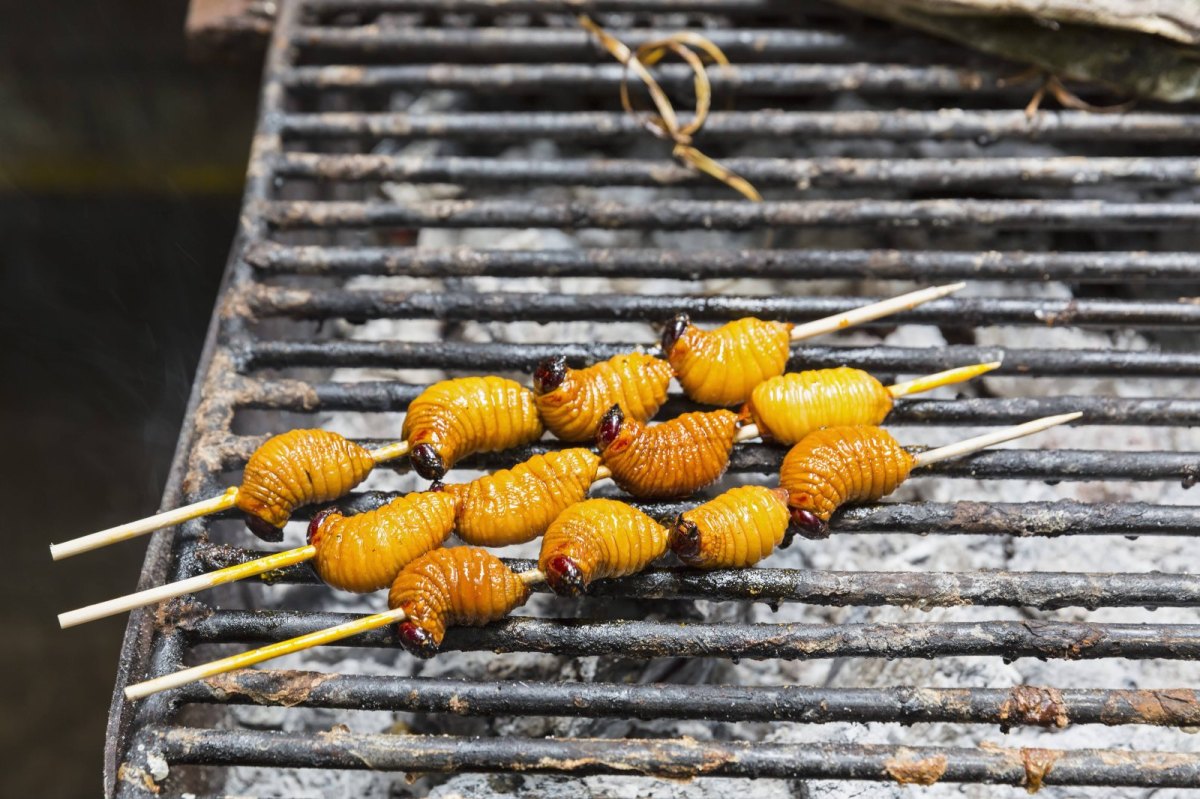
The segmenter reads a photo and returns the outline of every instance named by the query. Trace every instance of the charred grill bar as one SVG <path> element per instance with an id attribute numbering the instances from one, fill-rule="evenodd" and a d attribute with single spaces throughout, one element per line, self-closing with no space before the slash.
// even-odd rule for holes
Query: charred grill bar
<path id="1" fill-rule="evenodd" d="M 313 331 L 311 322 L 422 319 L 462 322 L 657 321 L 679 309 L 710 322 L 749 313 L 801 322 L 856 305 L 852 296 L 696 297 L 677 287 L 655 297 L 611 292 L 376 290 L 346 286 L 350 278 L 399 276 L 441 280 L 561 278 L 850 280 L 1068 282 L 1082 298 L 954 298 L 930 304 L 897 321 L 959 329 L 998 325 L 1147 330 L 1187 336 L 1200 327 L 1200 304 L 1178 301 L 1181 286 L 1200 287 L 1196 195 L 1200 117 L 1195 108 L 1146 107 L 1117 117 L 1056 110 L 1028 119 L 1019 110 L 1026 89 L 995 84 L 1013 68 L 863 22 L 834 8 L 758 0 L 598 0 L 585 5 L 631 45 L 685 26 L 704 27 L 741 67 L 712 74 L 717 103 L 702 138 L 716 153 L 750 139 L 766 143 L 758 154 L 722 159 L 769 195 L 762 206 L 738 201 L 656 151 L 634 159 L 620 149 L 647 137 L 640 123 L 614 110 L 620 71 L 551 0 L 304 0 L 282 3 L 267 63 L 243 217 L 163 504 L 169 507 L 213 495 L 262 440 L 240 415 L 271 413 L 275 430 L 324 412 L 401 412 L 423 385 L 399 380 L 336 382 L 330 369 L 363 367 L 515 372 L 559 353 L 578 365 L 628 350 L 629 344 L 568 341 L 351 340 Z M 494 772 L 876 780 L 925 779 L 1036 785 L 1193 786 L 1200 782 L 1200 755 L 1148 751 L 577 739 L 290 733 L 222 729 L 212 720 L 236 704 L 493 716 L 559 716 L 778 722 L 941 722 L 1058 728 L 1069 724 L 1198 726 L 1200 705 L 1191 689 L 1136 690 L 1022 686 L 1011 688 L 860 688 L 495 681 L 264 670 L 233 674 L 131 705 L 119 689 L 193 661 L 196 648 L 284 639 L 346 619 L 343 613 L 216 607 L 199 597 L 132 615 L 108 730 L 107 795 L 135 798 L 194 786 L 172 768 L 201 765 L 200 791 L 219 787 L 223 766 Z M 451 631 L 447 650 L 736 658 L 913 658 L 964 655 L 1066 659 L 1200 659 L 1200 625 L 1021 620 L 750 624 L 514 618 L 484 629 Z M 664 569 L 594 587 L 598 596 L 846 606 L 1081 608 L 1200 607 L 1200 577 L 1163 573 L 830 571 L 771 568 L 703 574 Z M 1200 506 L 1062 500 L 1055 502 L 894 502 L 848 510 L 835 524 L 836 535 L 918 533 L 936 536 L 1192 536 L 1200 526 Z M 795 347 L 792 369 L 852 365 L 880 374 L 915 373 L 1003 357 L 1002 375 L 1030 377 L 1196 379 L 1200 364 L 1194 348 L 1031 349 L 960 343 L 941 348 L 818 344 Z M 594 246 L 560 250 L 408 247 L 413 230 L 500 227 L 612 230 L 861 230 L 875 248 L 699 249 Z M 996 425 L 1080 408 L 1084 424 L 1189 427 L 1200 421 L 1200 401 L 1166 392 L 1155 397 L 1075 396 L 908 400 L 897 404 L 894 423 L 933 426 Z M 1096 448 L 989 452 L 927 470 L 930 476 L 1020 480 L 1197 481 L 1200 453 Z M 244 533 L 222 538 L 219 516 L 158 534 L 150 544 L 142 586 L 250 559 Z M 995 250 L 904 248 L 904 232 L 969 230 L 990 234 Z M 870 143 L 869 157 L 761 158 L 796 139 Z M 529 199 L 527 190 L 583 187 L 665 192 L 654 200 Z M 469 98 L 459 108 L 392 108 L 389 93 L 447 89 Z M 454 185 L 455 199 L 384 200 L 377 190 L 383 182 Z M 747 444 L 733 458 L 734 473 L 769 474 L 783 453 Z M 452 144 L 454 155 L 400 156 L 378 144 L 425 140 Z M 556 144 L 563 154 L 550 158 L 506 157 L 500 145 L 537 139 Z M 466 466 L 505 467 L 552 443 L 475 459 Z M 958 144 L 969 157 L 912 157 L 911 144 Z M 347 640 L 349 646 L 395 648 L 391 630 Z M 268 577 L 287 583 L 313 582 L 311 571 L 296 567 Z M 370 491 L 344 503 L 365 510 L 392 496 Z M 677 513 L 693 502 L 644 505 L 656 517 Z M 688 83 L 681 68 L 664 65 L 664 86 Z M 828 108 L 841 95 L 861 96 L 868 107 Z M 1019 237 L 1030 232 L 1062 244 L 1034 249 Z M 1041 145 L 1067 148 L 1070 157 L 1042 154 Z M 735 94 L 742 112 L 718 104 Z M 1106 198 L 1113 186 L 1137 196 Z"/>

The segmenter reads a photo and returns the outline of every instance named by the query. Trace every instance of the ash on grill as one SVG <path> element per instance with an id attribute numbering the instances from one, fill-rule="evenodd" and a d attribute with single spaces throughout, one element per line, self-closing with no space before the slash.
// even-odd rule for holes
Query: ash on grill
<path id="1" fill-rule="evenodd" d="M 160 696 L 139 709 L 114 706 L 111 771 L 117 794 L 140 796 L 138 769 L 155 781 L 139 745 L 171 762 L 166 785 L 201 783 L 230 794 L 477 797 L 570 795 L 699 797 L 852 796 L 864 789 L 850 777 L 890 781 L 868 790 L 900 796 L 905 782 L 936 782 L 929 795 L 991 796 L 992 788 L 950 782 L 1085 783 L 1175 786 L 1200 773 L 1200 741 L 1167 724 L 1200 723 L 1194 694 L 1168 690 L 1198 684 L 1200 581 L 1187 577 L 1200 510 L 1182 486 L 1198 474 L 1200 409 L 1187 393 L 1199 371 L 1195 305 L 1175 300 L 1200 288 L 1193 210 L 1200 162 L 1185 155 L 1200 125 L 1189 109 L 1149 108 L 1118 118 L 1047 112 L 1025 122 L 1020 92 L 992 86 L 1010 68 L 822 7 L 792 18 L 767 0 L 718 0 L 684 15 L 666 0 L 597 3 L 601 23 L 632 45 L 660 30 L 705 26 L 739 67 L 732 78 L 713 71 L 715 109 L 732 97 L 740 112 L 785 107 L 788 113 L 714 113 L 704 149 L 756 184 L 769 203 L 756 208 L 685 172 L 616 109 L 618 70 L 553 3 L 314 0 L 284 6 L 267 69 L 263 128 L 269 135 L 257 142 L 243 230 L 206 372 L 169 498 L 203 496 L 253 448 L 248 436 L 304 423 L 371 440 L 397 436 L 410 389 L 451 375 L 491 371 L 525 381 L 531 362 L 561 350 L 581 361 L 655 338 L 646 321 L 666 319 L 682 302 L 707 322 L 748 313 L 791 320 L 825 296 L 887 296 L 946 278 L 975 278 L 967 299 L 944 301 L 909 316 L 926 324 L 881 324 L 801 348 L 792 366 L 852 364 L 886 378 L 1005 356 L 1003 373 L 897 406 L 899 440 L 940 445 L 990 426 L 1081 407 L 1097 425 L 1055 430 L 1036 440 L 1047 453 L 995 453 L 940 467 L 900 488 L 891 513 L 851 511 L 826 542 L 798 540 L 759 569 L 805 587 L 807 602 L 760 603 L 627 597 L 569 603 L 537 594 L 520 616 L 704 621 L 716 633 L 703 645 L 725 655 L 773 634 L 745 623 L 824 625 L 780 637 L 793 658 L 671 657 L 567 656 L 561 631 L 514 622 L 448 639 L 468 648 L 418 662 L 394 646 L 316 649 L 269 665 L 331 674 L 285 683 L 234 674 L 184 691 L 182 713 Z M 374 612 L 383 602 L 300 584 L 228 586 L 212 598 L 215 607 L 299 611 L 280 622 L 182 603 L 159 612 L 164 631 L 147 644 L 152 616 L 134 616 L 126 662 L 155 674 L 257 640 L 324 626 L 327 612 Z M 665 739 L 652 772 L 684 781 L 590 772 L 587 750 L 543 751 L 544 739 Z M 177 567 L 168 536 L 154 539 L 149 574 L 184 576 L 220 559 L 194 522 L 183 536 Z M 338 770 L 413 762 L 444 771 L 433 735 L 485 736 L 484 749 L 458 749 L 451 775 Z M 1033 748 L 1187 752 L 1179 762 L 1044 754 Z M 761 481 L 771 460 L 762 446 L 747 448 L 721 486 Z M 609 712 L 598 697 L 553 694 L 564 681 L 615 684 Z M 385 493 L 424 487 L 413 475 L 380 472 L 364 487 Z M 1121 573 L 1111 580 L 1010 578 L 990 571 Z M 208 527 L 216 543 L 247 544 L 240 524 L 218 521 Z M 828 572 L 898 572 L 883 589 Z M 638 771 L 639 753 L 607 754 L 608 770 Z M 761 753 L 721 759 L 724 742 L 761 744 Z M 298 737 L 273 740 L 278 760 L 251 749 L 270 730 Z M 734 698 L 698 693 L 708 683 L 748 687 Z M 1138 582 L 1151 569 L 1183 576 L 1168 584 Z M 481 680 L 486 686 L 409 682 L 408 678 Z M 734 253 L 758 248 L 770 226 L 779 252 Z M 516 462 L 511 453 L 474 460 L 478 468 Z M 811 686 L 813 694 L 782 702 L 788 686 Z M 410 690 L 417 708 L 450 712 L 398 712 Z M 303 536 L 300 518 L 287 528 L 286 547 Z M 536 558 L 536 542 L 500 554 Z M 666 625 L 635 628 L 634 635 L 671 634 Z M 211 704 L 249 697 L 270 706 Z M 1055 788 L 1059 796 L 1084 796 L 1091 788 Z M 335 675 L 385 675 L 388 684 Z M 514 751 L 485 748 L 508 735 Z M 629 295 L 664 298 L 630 307 Z"/>

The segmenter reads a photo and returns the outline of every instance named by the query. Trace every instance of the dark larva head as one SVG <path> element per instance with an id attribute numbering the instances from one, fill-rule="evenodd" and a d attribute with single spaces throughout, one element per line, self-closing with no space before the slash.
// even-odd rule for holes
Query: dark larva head
<path id="1" fill-rule="evenodd" d="M 544 359 L 537 365 L 532 377 L 533 388 L 536 395 L 540 395 L 551 392 L 559 387 L 565 378 L 568 368 L 565 356 L 557 356 Z"/>
<path id="2" fill-rule="evenodd" d="M 597 447 L 603 451 L 619 436 L 625 418 L 623 411 L 619 405 L 613 405 L 603 416 L 597 431 Z"/>
<path id="3" fill-rule="evenodd" d="M 442 458 L 430 443 L 422 443 L 413 448 L 410 454 L 410 462 L 417 473 L 426 479 L 433 480 L 439 480 L 444 476 L 446 469 Z"/>
<path id="4" fill-rule="evenodd" d="M 690 317 L 685 313 L 679 313 L 672 318 L 665 326 L 661 338 L 661 344 L 664 354 L 669 356 L 672 349 L 679 339 L 683 336 L 690 324 Z"/>
<path id="5" fill-rule="evenodd" d="M 815 514 L 807 510 L 796 508 L 792 508 L 790 512 L 792 524 L 803 537 L 818 540 L 828 538 L 830 534 L 828 524 L 822 520 Z"/>
<path id="6" fill-rule="evenodd" d="M 276 543 L 283 541 L 283 531 L 282 527 L 277 527 L 269 522 L 257 516 L 248 513 L 245 518 L 245 523 L 254 535 L 267 542 Z"/>
<path id="7" fill-rule="evenodd" d="M 320 547 L 320 542 L 323 531 L 322 528 L 328 516 L 332 514 L 344 515 L 340 509 L 334 506 L 330 506 L 320 510 L 314 515 L 309 524 L 307 532 L 307 544 Z"/>
<path id="8" fill-rule="evenodd" d="M 548 561 L 546 571 L 546 582 L 553 592 L 561 596 L 576 597 L 581 595 L 587 586 L 586 580 L 577 564 L 570 558 L 564 555 L 557 555 Z"/>
<path id="9" fill-rule="evenodd" d="M 693 558 L 699 553 L 700 545 L 700 531 L 697 525 L 680 515 L 672 529 L 669 542 L 672 550 L 681 560 L 687 561 Z"/>
<path id="10" fill-rule="evenodd" d="M 398 636 L 404 648 L 412 654 L 423 659 L 427 659 L 437 654 L 438 646 L 434 639 L 433 635 L 415 622 L 407 620 L 397 624 Z"/>

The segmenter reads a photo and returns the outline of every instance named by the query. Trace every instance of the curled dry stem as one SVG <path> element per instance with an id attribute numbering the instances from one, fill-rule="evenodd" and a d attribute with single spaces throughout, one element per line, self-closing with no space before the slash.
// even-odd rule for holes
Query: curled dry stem
<path id="1" fill-rule="evenodd" d="M 696 49 L 720 66 L 730 66 L 729 60 L 713 42 L 693 32 L 680 32 L 665 38 L 645 43 L 634 51 L 585 15 L 578 20 L 625 69 L 620 88 L 620 100 L 625 111 L 636 118 L 654 135 L 674 142 L 673 156 L 685 164 L 718 180 L 754 202 L 762 202 L 762 197 L 749 182 L 693 146 L 692 137 L 703 126 L 711 107 L 711 86 L 703 59 Z M 662 60 L 669 53 L 675 54 L 693 70 L 696 104 L 692 119 L 687 125 L 681 125 L 677 114 L 666 94 L 647 68 Z M 628 84 L 628 74 L 630 70 L 645 85 L 657 113 L 643 114 L 634 106 Z"/>

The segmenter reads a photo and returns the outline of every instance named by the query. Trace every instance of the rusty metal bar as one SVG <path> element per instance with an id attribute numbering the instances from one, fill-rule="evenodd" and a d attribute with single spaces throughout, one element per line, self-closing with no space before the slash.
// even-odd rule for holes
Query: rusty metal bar
<path id="1" fill-rule="evenodd" d="M 298 90 L 433 89 L 471 90 L 490 94 L 565 91 L 572 94 L 616 92 L 620 87 L 624 70 L 621 64 L 606 62 L 588 65 L 565 63 L 543 64 L 490 64 L 483 66 L 447 63 L 432 65 L 346 66 L 297 66 L 284 71 L 280 78 L 287 87 Z M 862 93 L 915 93 L 925 96 L 970 94 L 985 95 L 1029 93 L 1023 87 L 1005 87 L 998 82 L 1002 75 L 958 67 L 860 64 L 739 64 L 735 67 L 710 67 L 707 72 L 714 93 L 732 93 L 770 96 L 847 91 Z M 693 72 L 686 64 L 656 65 L 654 75 L 666 91 L 686 91 L 692 86 Z"/>
<path id="2" fill-rule="evenodd" d="M 769 560 L 764 568 L 703 572 L 675 569 L 651 569 L 630 578 L 599 581 L 588 589 L 588 596 L 648 599 L 689 599 L 761 602 L 774 605 L 787 602 L 826 606 L 900 606 L 921 608 L 975 606 L 1057 609 L 1069 607 L 1200 607 L 1200 577 L 1157 573 L 1118 574 L 1047 572 L 983 572 L 945 573 L 897 572 L 844 572 L 769 568 Z M 266 554 L 222 545 L 207 545 L 196 550 L 198 571 L 205 572 L 251 560 Z M 311 567 L 302 566 L 271 573 L 263 583 L 321 584 Z M 518 572 L 537 567 L 536 561 L 509 559 L 510 568 Z M 835 525 L 835 535 L 844 534 L 840 524 Z"/>
<path id="3" fill-rule="evenodd" d="M 1032 376 L 1050 375 L 1080 377 L 1125 376 L 1200 377 L 1200 353 L 1141 350 L 1022 350 L 1007 348 L 952 345 L 936 348 L 868 347 L 794 347 L 787 368 L 792 371 L 848 365 L 877 374 L 934 372 L 971 363 L 1001 360 L 1008 372 Z M 543 358 L 563 355 L 578 367 L 643 347 L 648 343 L 575 343 L 513 344 L 509 343 L 366 341 L 255 340 L 236 353 L 242 370 L 320 366 L 342 367 L 431 368 L 477 372 L 481 370 L 515 370 L 530 373 Z"/>
<path id="4" fill-rule="evenodd" d="M 418 203 L 282 201 L 264 203 L 260 213 L 276 230 L 390 227 L 414 228 L 584 228 L 650 230 L 741 230 L 783 228 L 868 226 L 882 228 L 1020 228 L 1024 230 L 1083 229 L 1120 230 L 1193 229 L 1200 224 L 1200 205 L 1188 202 L 1113 202 L 1098 200 L 996 200 L 952 199 L 924 200 L 811 200 L 750 203 L 727 200 L 662 200 L 655 203 L 575 202 L 550 204 L 524 200 L 499 199 L 495 200 L 431 200 Z"/>
<path id="5" fill-rule="evenodd" d="M 1113 117 L 1080 111 L 1040 111 L 1031 119 L 1019 110 L 940 109 L 935 111 L 911 110 L 871 111 L 749 111 L 736 113 L 714 112 L 705 123 L 702 140 L 745 140 L 801 137 L 812 140 L 857 138 L 905 141 L 936 139 L 969 140 L 984 145 L 1004 139 L 1111 144 L 1130 142 L 1195 142 L 1200 140 L 1200 114 L 1136 112 Z M 420 114 L 386 113 L 291 113 L 279 118 L 283 133 L 290 137 L 321 138 L 365 137 L 372 138 L 433 138 L 444 140 L 524 141 L 533 138 L 585 141 L 644 138 L 647 132 L 638 121 L 621 112 L 512 112 L 494 113 Z"/>
<path id="6" fill-rule="evenodd" d="M 905 399 L 898 402 L 886 420 L 889 426 L 912 424 L 967 425 L 1015 424 L 1033 418 L 1077 411 L 1084 412 L 1083 424 L 1162 426 L 1200 426 L 1200 400 L 1176 398 L 1131 398 L 1073 395 L 1051 397 L 1016 397 L 944 400 L 938 399 Z M 326 412 L 330 411 L 387 412 L 403 411 L 427 386 L 397 382 L 377 381 L 308 384 L 301 388 L 292 381 L 267 381 L 251 382 L 238 400 L 238 407 L 299 412 Z M 673 396 L 660 410 L 663 418 L 704 408 L 682 397 Z M 1014 374 L 1001 369 L 996 375 Z"/>
<path id="7" fill-rule="evenodd" d="M 471 28 L 412 27 L 372 25 L 347 28 L 308 26 L 297 29 L 292 38 L 297 47 L 359 64 L 364 58 L 387 59 L 391 64 L 452 59 L 455 63 L 500 62 L 592 61 L 610 58 L 589 33 L 579 28 L 533 28 L 495 27 Z M 863 60 L 865 53 L 878 62 L 900 57 L 910 61 L 919 56 L 923 61 L 964 55 L 962 49 L 930 39 L 915 41 L 875 32 L 782 28 L 711 28 L 703 34 L 735 62 L 795 60 Z M 631 48 L 670 36 L 677 29 L 629 28 L 621 31 L 621 40 Z"/>
<path id="8" fill-rule="evenodd" d="M 417 11 L 430 13 L 463 14 L 561 13 L 576 11 L 615 13 L 647 12 L 708 14 L 725 13 L 768 15 L 786 12 L 790 15 L 793 10 L 790 5 L 779 0 L 585 0 L 575 3 L 574 9 L 560 0 L 303 0 L 304 10 L 323 13 L 364 11 L 381 12 Z M 822 6 L 820 10 L 827 15 L 837 15 L 836 8 Z"/>
<path id="9" fill-rule="evenodd" d="M 840 779 L 893 782 L 906 765 L 929 781 L 998 783 L 1013 785 L 1119 785 L 1193 788 L 1200 780 L 1200 754 L 1114 750 L 979 749 L 819 743 L 707 742 L 665 739 L 627 739 L 485 738 L 339 733 L 319 735 L 300 733 L 160 727 L 148 730 L 142 741 L 146 750 L 158 753 L 169 763 L 267 766 L 281 768 L 329 768 L 424 772 L 464 771 L 639 775 L 683 779 L 699 776 Z"/>
<path id="10" fill-rule="evenodd" d="M 832 524 L 833 535 L 906 533 L 922 535 L 1008 535 L 1020 537 L 1054 537 L 1066 535 L 1118 535 L 1135 538 L 1143 535 L 1196 536 L 1200 526 L 1200 506 L 1150 504 L 1133 502 L 1093 503 L 1060 500 L 1051 502 L 888 502 L 849 507 L 837 515 Z M 371 510 L 398 496 L 396 492 L 372 491 L 351 494 L 337 503 L 351 513 Z M 216 565 L 226 565 L 263 554 L 218 546 L 214 548 L 199 547 L 198 551 Z M 633 502 L 636 506 L 655 518 L 669 520 L 693 506 L 691 502 Z M 307 520 L 314 508 L 299 508 L 293 518 Z"/>
<path id="11" fill-rule="evenodd" d="M 874 159 L 828 158 L 814 159 L 748 158 L 722 159 L 722 164 L 758 186 L 823 187 L 860 187 L 904 189 L 1007 189 L 1021 191 L 1030 186 L 1063 186 L 1071 188 L 1125 182 L 1167 186 L 1185 186 L 1200 183 L 1200 158 L 1101 157 L 1090 159 L 1048 158 Z M 541 160 L 446 157 L 419 157 L 365 154 L 342 155 L 295 152 L 281 154 L 274 166 L 279 176 L 347 181 L 375 180 L 510 186 L 540 185 L 597 186 L 626 185 L 667 187 L 708 185 L 711 179 L 681 164 L 650 160 L 618 159 L 594 160 L 577 159 Z"/>
<path id="12" fill-rule="evenodd" d="M 440 651 L 540 652 L 571 656 L 702 657 L 804 660 L 841 657 L 908 658 L 987 656 L 1006 658 L 1094 659 L 1110 657 L 1200 659 L 1200 625 L 1180 624 L 1149 625 L 1036 621 L 937 622 L 887 624 L 747 624 L 743 623 L 693 624 L 639 620 L 549 620 L 513 617 L 481 628 L 460 627 L 449 630 Z M 233 642 L 272 642 L 295 637 L 352 620 L 352 615 L 321 612 L 214 610 L 194 613 L 196 620 L 183 622 L 196 643 Z M 340 646 L 400 648 L 393 630 L 377 630 L 344 640 Z"/>
<path id="13" fill-rule="evenodd" d="M 1123 282 L 1131 280 L 1164 281 L 1200 281 L 1200 255 L 1193 252 L 1051 252 L 852 250 L 682 250 L 655 249 L 501 250 L 288 246 L 266 241 L 249 246 L 245 258 L 263 273 L 343 276 L 364 275 L 402 275 L 415 277 L 528 276 L 567 277 L 667 277 L 690 279 L 739 277 L 748 273 L 767 278 L 794 279 L 826 278 L 951 280 L 966 279 L 1017 281 Z"/>
<path id="14" fill-rule="evenodd" d="M 504 683 L 438 678 L 402 677 L 271 670 L 243 670 L 184 687 L 178 698 L 184 702 L 286 705 L 322 708 L 487 716 L 544 715 L 548 716 L 699 719 L 713 721 L 780 721 L 814 724 L 838 722 L 944 723 L 996 724 L 1005 729 L 1018 726 L 1060 727 L 1082 724 L 1142 724 L 1179 727 L 1200 725 L 1200 702 L 1192 689 L 1132 690 L 1072 689 L 1021 685 L 1006 689 L 886 688 L 832 688 L 797 686 L 630 684 L 521 681 Z"/>
<path id="15" fill-rule="evenodd" d="M 1174 451 L 1131 451 L 1054 449 L 1002 449 L 982 452 L 962 458 L 938 463 L 914 472 L 909 479 L 916 480 L 938 476 L 977 479 L 1067 481 L 1115 480 L 1144 481 L 1179 481 L 1190 487 L 1200 480 L 1200 452 Z M 732 473 L 776 474 L 788 449 L 758 444 L 734 447 L 727 470 Z M 457 468 L 489 471 L 510 467 L 533 456 L 568 446 L 561 442 L 545 441 L 535 445 L 510 449 L 503 452 L 472 455 L 459 461 Z M 213 441 L 212 455 L 227 469 L 241 468 L 264 437 L 229 436 L 223 442 Z M 369 448 L 395 442 L 391 440 L 355 439 Z M 925 448 L 901 435 L 901 442 L 915 453 Z"/>
<path id="16" fill-rule="evenodd" d="M 255 317 L 284 316 L 297 319 L 379 319 L 430 318 L 451 321 L 508 321 L 514 319 L 542 322 L 587 320 L 664 322 L 677 313 L 687 313 L 696 321 L 722 321 L 747 316 L 803 322 L 842 313 L 863 305 L 867 298 L 823 296 L 723 296 L 607 293 L 559 294 L 544 292 L 441 292 L 323 289 L 318 291 L 262 285 L 247 293 L 246 300 Z M 1001 325 L 1031 325 L 1050 327 L 1200 327 L 1200 304 L 1176 301 L 1141 301 L 1073 299 L 1045 300 L 994 298 L 952 298 L 933 301 L 905 313 L 866 323 L 862 327 L 893 327 L 899 324 L 949 324 L 982 327 Z"/>

